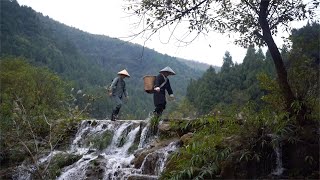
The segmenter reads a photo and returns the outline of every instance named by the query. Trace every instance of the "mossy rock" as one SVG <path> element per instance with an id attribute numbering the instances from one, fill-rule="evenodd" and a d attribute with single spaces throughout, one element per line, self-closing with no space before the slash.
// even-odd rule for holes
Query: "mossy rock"
<path id="1" fill-rule="evenodd" d="M 61 171 L 63 168 L 73 164 L 79 160 L 82 156 L 81 155 L 77 155 L 64 153 L 60 153 L 56 155 L 52 158 L 52 159 L 49 165 L 48 170 L 47 178 L 50 179 L 54 179 L 59 176 L 61 175 Z M 46 166 L 46 163 L 45 165 L 42 166 Z"/>
<path id="2" fill-rule="evenodd" d="M 88 137 L 85 143 L 85 145 L 90 146 L 88 145 L 92 144 L 92 147 L 98 149 L 98 150 L 102 150 L 106 148 L 110 145 L 112 141 L 113 133 L 112 131 L 107 130 L 101 134 L 94 136 Z"/>
<path id="3" fill-rule="evenodd" d="M 86 170 L 85 174 L 86 176 L 86 180 L 92 180 L 103 179 L 105 171 L 106 163 L 105 164 L 103 156 L 99 155 L 98 158 L 91 161 L 90 162 L 88 168 Z"/>
<path id="4" fill-rule="evenodd" d="M 132 126 L 130 126 L 124 130 L 121 135 L 117 143 L 117 147 L 119 148 L 123 146 L 127 141 L 128 139 L 128 135 L 133 128 L 136 128 Z"/>
<path id="5" fill-rule="evenodd" d="M 105 132 L 101 134 L 100 138 L 96 138 L 93 142 L 93 147 L 98 149 L 101 150 L 102 150 L 108 147 L 111 143 L 112 142 L 113 132 L 109 131 L 105 131 Z"/>
<path id="6" fill-rule="evenodd" d="M 134 151 L 138 149 L 139 143 L 134 142 L 130 148 L 128 150 L 128 154 L 132 154 Z"/>

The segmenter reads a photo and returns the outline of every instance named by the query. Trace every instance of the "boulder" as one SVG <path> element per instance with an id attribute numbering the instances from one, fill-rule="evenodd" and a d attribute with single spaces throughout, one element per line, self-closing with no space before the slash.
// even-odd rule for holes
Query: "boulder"
<path id="1" fill-rule="evenodd" d="M 181 144 L 186 144 L 192 139 L 193 135 L 194 134 L 190 132 L 188 133 L 183 135 L 180 139 L 180 141 L 183 143 Z"/>
<path id="2" fill-rule="evenodd" d="M 173 139 L 168 139 L 163 141 L 153 140 L 155 141 L 151 144 L 149 148 L 137 150 L 134 154 L 135 158 L 131 161 L 131 164 L 133 164 L 135 168 L 140 168 L 143 162 L 147 155 L 152 153 L 164 147 L 169 145 L 171 142 L 178 141 L 178 139 L 176 138 L 171 138 Z"/>

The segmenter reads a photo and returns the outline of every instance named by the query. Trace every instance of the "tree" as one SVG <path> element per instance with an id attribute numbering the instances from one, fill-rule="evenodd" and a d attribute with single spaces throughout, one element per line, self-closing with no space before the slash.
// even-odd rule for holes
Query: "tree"
<path id="1" fill-rule="evenodd" d="M 224 56 L 223 59 L 223 64 L 221 68 L 221 71 L 228 71 L 230 68 L 231 67 L 235 66 L 234 65 L 233 61 L 232 60 L 232 55 L 231 57 L 230 52 L 226 51 Z"/>
<path id="2" fill-rule="evenodd" d="M 189 23 L 188 27 L 190 32 L 193 31 L 199 32 L 196 34 L 205 33 L 212 31 L 234 33 L 238 34 L 239 38 L 235 40 L 235 43 L 245 47 L 255 44 L 260 46 L 267 45 L 273 60 L 277 74 L 278 82 L 285 100 L 286 110 L 293 114 L 291 104 L 296 100 L 287 79 L 287 72 L 278 48 L 272 36 L 277 34 L 279 28 L 284 27 L 285 32 L 290 30 L 289 23 L 294 20 L 303 20 L 308 18 L 313 19 L 315 15 L 315 10 L 319 5 L 318 0 L 312 0 L 305 4 L 302 0 L 290 0 L 286 1 L 270 0 L 243 0 L 239 1 L 233 0 L 188 0 L 184 1 L 172 0 L 146 0 L 142 1 L 134 0 L 128 0 L 132 4 L 127 8 L 145 20 L 146 26 L 142 32 L 150 31 L 154 33 L 166 26 L 175 24 L 175 28 L 180 24 L 187 21 Z"/>

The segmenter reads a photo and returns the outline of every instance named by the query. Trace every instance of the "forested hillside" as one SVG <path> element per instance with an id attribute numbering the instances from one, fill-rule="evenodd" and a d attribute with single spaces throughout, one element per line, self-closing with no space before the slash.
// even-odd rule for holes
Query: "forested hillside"
<path id="1" fill-rule="evenodd" d="M 260 48 L 257 52 L 252 45 L 247 49 L 247 53 L 242 64 L 234 64 L 231 54 L 227 51 L 223 59 L 223 65 L 220 72 L 217 72 L 214 68 L 210 67 L 200 79 L 191 81 L 187 91 L 187 98 L 197 109 L 200 114 L 205 114 L 220 106 L 236 105 L 240 107 L 245 105 L 247 102 L 252 101 L 258 103 L 260 106 L 263 103 L 261 99 L 265 91 L 259 87 L 258 75 L 265 74 L 274 78 L 275 71 L 269 51 L 268 50 L 265 56 Z"/>
<path id="2" fill-rule="evenodd" d="M 162 179 L 174 178 L 179 179 L 279 179 L 319 179 L 319 102 L 320 98 L 319 71 L 319 54 L 320 26 L 317 22 L 293 31 L 289 39 L 291 47 L 282 46 L 281 55 L 287 70 L 289 83 L 297 100 L 291 105 L 295 113 L 292 117 L 285 109 L 285 100 L 275 75 L 275 70 L 269 51 L 264 55 L 260 49 L 256 50 L 253 46 L 249 47 L 242 64 L 234 64 L 231 55 L 226 51 L 224 58 L 224 62 L 220 72 L 216 72 L 214 68 L 209 68 L 200 79 L 191 81 L 188 87 L 187 100 L 177 110 L 176 115 L 190 115 L 190 111 L 200 114 L 200 118 L 192 122 L 178 122 L 173 126 L 180 134 L 187 133 L 184 137 L 187 142 L 173 157 L 166 167 L 165 173 L 163 173 Z M 182 110 L 186 108 L 190 109 L 188 113 Z M 299 116 L 300 111 L 304 113 L 303 117 Z"/>
<path id="3" fill-rule="evenodd" d="M 175 57 L 171 57 L 143 47 L 139 45 L 100 35 L 95 35 L 87 33 L 75 28 L 69 27 L 39 13 L 37 13 L 28 7 L 21 6 L 15 1 L 8 1 L 6 0 L 1 2 L 1 56 L 20 56 L 25 57 L 27 61 L 36 66 L 47 67 L 65 80 L 72 82 L 72 87 L 85 93 L 93 96 L 90 108 L 90 116 L 97 118 L 104 118 L 110 114 L 111 104 L 110 100 L 106 95 L 104 87 L 108 85 L 115 76 L 117 72 L 125 68 L 130 74 L 132 78 L 126 80 L 130 101 L 124 107 L 122 113 L 122 118 L 145 118 L 152 109 L 152 96 L 143 92 L 143 76 L 150 74 L 156 75 L 158 71 L 166 66 L 170 66 L 178 74 L 170 78 L 174 92 L 178 100 L 185 96 L 187 84 L 191 78 L 196 79 L 204 72 L 195 68 L 191 68 L 181 61 L 177 61 Z M 85 102 L 79 102 L 80 106 L 85 104 Z"/>
<path id="4" fill-rule="evenodd" d="M 268 85 L 272 87 L 266 87 L 266 81 L 270 82 L 271 80 L 276 78 L 275 74 L 275 70 L 271 55 L 269 51 L 264 55 L 261 49 L 256 49 L 251 45 L 247 50 L 247 52 L 242 64 L 234 64 L 230 54 L 227 50 L 223 59 L 223 65 L 219 73 L 213 68 L 209 68 L 200 79 L 191 81 L 187 91 L 187 98 L 200 114 L 205 114 L 233 105 L 233 106 L 242 107 L 249 102 L 255 102 L 258 109 L 266 105 L 265 100 L 270 100 L 268 96 L 270 89 L 275 88 L 276 83 Z M 317 49 L 319 46 L 319 39 L 311 39 L 312 36 L 317 37 L 319 32 L 319 24 L 309 24 L 302 29 L 293 31 L 291 38 L 294 49 L 290 49 L 284 45 L 281 49 L 281 53 L 285 65 L 288 69 L 289 73 L 289 81 L 292 86 L 295 93 L 299 99 L 310 98 L 304 96 L 313 94 L 312 96 L 317 97 L 314 88 L 318 88 L 318 84 L 311 85 L 310 82 L 313 77 L 315 81 L 317 76 L 313 73 L 319 73 L 316 69 L 319 64 L 319 52 Z M 304 57 L 298 60 L 299 55 Z M 303 87 L 303 82 L 307 84 Z M 304 58 L 310 58 L 306 60 Z"/>
<path id="5" fill-rule="evenodd" d="M 124 154 L 127 164 L 112 165 L 112 177 L 119 177 L 119 168 L 132 172 L 131 165 L 137 166 L 137 171 L 150 175 L 149 170 L 158 171 L 155 167 L 147 162 L 158 162 L 160 158 L 163 170 L 159 176 L 150 178 L 169 179 L 319 179 L 319 126 L 320 104 L 319 57 L 320 27 L 319 23 L 311 23 L 300 29 L 292 30 L 287 44 L 264 53 L 248 41 L 247 53 L 241 64 L 235 64 L 230 53 L 226 51 L 221 69 L 209 67 L 204 73 L 174 58 L 134 44 L 103 36 L 89 34 L 80 30 L 66 26 L 34 11 L 30 8 L 19 6 L 16 1 L 2 0 L 1 4 L 0 119 L 0 179 L 13 179 L 17 177 L 41 179 L 53 179 L 59 177 L 71 165 L 79 170 L 72 173 L 104 179 L 95 175 L 105 174 L 107 166 L 105 162 L 113 162 L 107 155 Z M 143 92 L 142 77 L 147 74 L 155 74 L 165 66 L 169 66 L 177 72 L 177 76 L 170 76 L 170 81 L 178 101 L 172 102 L 169 117 L 163 122 L 161 118 L 153 117 L 141 122 L 127 119 L 145 118 L 153 108 L 152 96 Z M 104 86 L 108 85 L 118 71 L 127 68 L 132 77 L 126 80 L 130 98 L 128 103 L 123 106 L 121 117 L 127 121 L 100 121 L 93 118 L 104 118 L 110 113 L 111 101 L 107 96 Z M 269 7 L 276 11 L 289 4 L 281 1 L 257 1 L 257 5 L 272 2 Z M 170 153 L 165 164 L 154 150 L 160 150 L 159 145 L 167 148 L 165 154 Z M 283 86 L 283 72 L 294 100 L 288 101 Z M 152 138 L 150 146 L 139 149 L 140 143 L 147 136 Z M 69 154 L 76 146 L 85 154 L 73 156 Z M 280 59 L 284 66 L 282 72 L 275 68 Z M 19 174 L 21 169 L 29 172 L 30 176 Z M 181 1 L 170 1 L 174 5 L 184 5 Z M 133 156 L 140 161 L 127 162 Z M 197 2 L 203 3 L 207 1 L 186 1 L 187 4 Z M 236 5 L 235 10 L 248 11 Z M 294 16 L 282 17 L 287 18 L 306 15 L 298 13 Z M 250 35 L 249 29 L 244 29 L 245 35 Z M 220 11 L 224 15 L 230 15 L 228 11 Z M 148 166 L 148 170 L 141 168 L 142 164 Z M 275 59 L 275 53 L 279 52 L 279 58 Z M 111 151 L 106 151 L 111 142 Z M 158 5 L 158 1 L 147 5 Z M 294 13 L 288 6 L 288 13 Z M 245 14 L 236 17 L 250 17 Z M 143 126 L 148 127 L 146 131 L 141 129 Z M 55 156 L 55 151 L 63 156 Z M 144 175 L 136 178 L 149 178 Z M 80 121 L 89 117 L 94 119 Z M 153 2 L 146 0 L 142 3 Z M 127 156 L 130 148 L 130 157 Z M 78 176 L 69 176 L 73 179 Z M 119 163 L 116 155 L 115 161 Z"/>
<path id="6" fill-rule="evenodd" d="M 209 64 L 201 63 L 198 62 L 193 60 L 188 60 L 181 58 L 177 58 L 177 60 L 184 62 L 184 63 L 193 68 L 198 69 L 205 71 L 211 66 Z M 214 66 L 212 67 L 215 69 L 217 70 L 215 71 L 220 71 L 220 68 L 222 67 Z"/>

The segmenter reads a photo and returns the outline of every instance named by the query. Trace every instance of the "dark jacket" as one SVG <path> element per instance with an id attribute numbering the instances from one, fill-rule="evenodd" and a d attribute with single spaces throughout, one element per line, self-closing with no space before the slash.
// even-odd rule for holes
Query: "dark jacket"
<path id="1" fill-rule="evenodd" d="M 168 78 L 167 79 L 166 77 L 167 81 L 160 89 L 160 92 L 155 91 L 154 94 L 153 99 L 154 97 L 154 105 L 156 106 L 160 104 L 166 104 L 165 90 L 167 90 L 167 91 L 169 95 L 173 94 L 173 92 L 171 88 L 170 82 Z M 165 83 L 165 77 L 161 74 L 160 74 L 156 76 L 155 85 L 154 87 L 159 87 L 164 81 Z"/>

